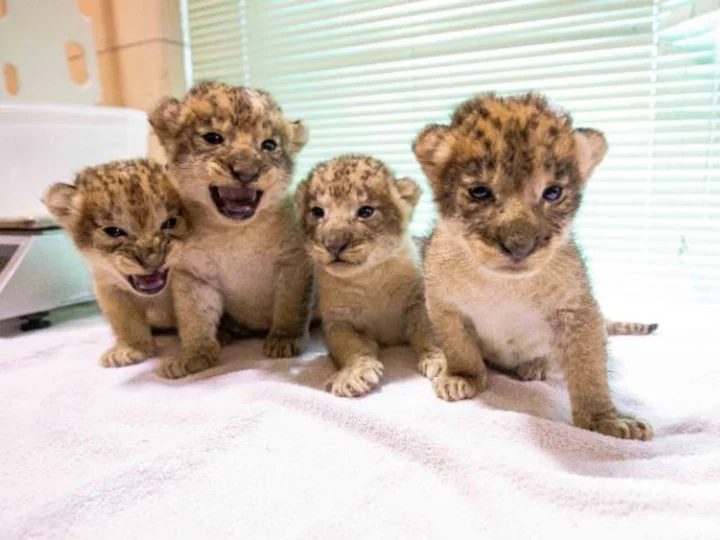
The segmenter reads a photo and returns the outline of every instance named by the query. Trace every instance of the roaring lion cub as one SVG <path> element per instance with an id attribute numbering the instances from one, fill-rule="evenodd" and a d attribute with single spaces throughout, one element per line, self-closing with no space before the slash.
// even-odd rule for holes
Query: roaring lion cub
<path id="1" fill-rule="evenodd" d="M 207 369 L 218 361 L 220 345 L 214 333 L 223 309 L 240 325 L 252 331 L 266 331 L 263 352 L 270 357 L 285 357 L 300 354 L 307 337 L 312 289 L 312 266 L 306 255 L 292 200 L 288 193 L 295 157 L 308 140 L 307 130 L 300 121 L 289 122 L 269 94 L 254 89 L 210 82 L 197 85 L 181 100 L 170 98 L 163 100 L 150 116 L 150 122 L 166 151 L 170 169 L 193 223 L 193 234 L 186 242 L 171 286 L 176 310 L 181 347 L 180 356 L 166 363 L 161 374 L 172 379 Z"/>
<path id="2" fill-rule="evenodd" d="M 45 194 L 44 202 L 61 226 L 67 230 L 76 246 L 88 262 L 92 272 L 96 297 L 116 336 L 117 344 L 102 355 L 101 364 L 106 367 L 119 367 L 139 362 L 154 354 L 154 344 L 151 327 L 168 328 L 175 326 L 170 292 L 167 285 L 179 241 L 186 237 L 189 229 L 185 210 L 163 167 L 148 160 L 118 161 L 84 169 L 76 175 L 74 185 L 60 183 L 52 185 Z"/>
<path id="3" fill-rule="evenodd" d="M 570 230 L 587 180 L 608 151 L 606 140 L 598 130 L 573 128 L 570 116 L 552 109 L 544 97 L 535 93 L 506 99 L 490 94 L 472 98 L 457 108 L 449 125 L 429 125 L 416 137 L 414 152 L 431 183 L 439 215 L 437 226 L 428 246 L 425 261 L 428 312 L 447 359 L 447 369 L 433 381 L 438 396 L 447 400 L 471 398 L 486 385 L 486 362 L 517 372 L 522 379 L 543 378 L 547 361 L 557 362 L 565 373 L 575 426 L 617 437 L 646 440 L 653 436 L 650 424 L 617 411 L 610 397 L 607 378 L 606 324 L 591 289 L 586 269 Z"/>
<path id="4" fill-rule="evenodd" d="M 423 281 L 416 248 L 408 232 L 409 221 L 420 194 L 418 185 L 409 178 L 397 179 L 384 163 L 370 157 L 347 155 L 319 164 L 297 188 L 296 197 L 305 233 L 306 245 L 315 265 L 319 299 L 319 309 L 326 341 L 330 354 L 340 369 L 328 382 L 327 389 L 337 396 L 352 397 L 364 395 L 378 385 L 384 367 L 378 358 L 379 347 L 410 344 L 419 356 L 418 369 L 429 378 L 436 376 L 443 364 L 442 353 L 433 343 L 424 304 Z"/>

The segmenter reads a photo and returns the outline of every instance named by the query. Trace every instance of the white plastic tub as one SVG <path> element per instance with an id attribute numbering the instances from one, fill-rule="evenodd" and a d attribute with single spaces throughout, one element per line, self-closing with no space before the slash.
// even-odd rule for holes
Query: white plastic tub
<path id="1" fill-rule="evenodd" d="M 55 182 L 72 182 L 75 173 L 84 167 L 112 160 L 142 157 L 147 154 L 148 124 L 145 112 L 130 109 L 77 105 L 14 104 L 0 103 L 0 229 L 0 320 L 26 316 L 93 299 L 90 275 L 84 261 L 64 231 L 45 229 L 51 223 L 41 199 L 48 186 Z"/>
<path id="2" fill-rule="evenodd" d="M 124 108 L 76 105 L 36 104 L 16 104 L 0 103 L 0 186 L 3 194 L 0 198 L 0 219 L 48 215 L 40 200 L 47 186 L 55 182 L 71 182 L 75 172 L 84 167 L 112 160 L 147 156 L 148 128 L 147 115 L 142 111 Z"/>

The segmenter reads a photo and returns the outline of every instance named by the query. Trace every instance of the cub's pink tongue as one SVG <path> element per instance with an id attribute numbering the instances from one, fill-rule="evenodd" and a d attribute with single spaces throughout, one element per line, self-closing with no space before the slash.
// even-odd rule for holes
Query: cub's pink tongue
<path id="1" fill-rule="evenodd" d="M 140 276 L 141 275 L 134 276 L 134 280 L 139 288 L 146 289 L 151 289 L 155 288 L 164 284 L 164 276 L 162 272 L 158 272 L 153 274 Z"/>
<path id="2" fill-rule="evenodd" d="M 156 293 L 162 290 L 166 284 L 167 276 L 167 270 L 147 275 L 134 275 L 129 278 L 132 285 L 138 291 L 150 294 Z"/>

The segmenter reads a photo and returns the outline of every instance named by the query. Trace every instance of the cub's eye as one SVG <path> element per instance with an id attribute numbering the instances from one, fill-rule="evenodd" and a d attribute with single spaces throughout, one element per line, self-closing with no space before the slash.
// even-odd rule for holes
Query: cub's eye
<path id="1" fill-rule="evenodd" d="M 357 212 L 357 216 L 361 218 L 368 218 L 374 214 L 375 210 L 375 209 L 369 206 L 363 206 L 359 208 Z"/>
<path id="2" fill-rule="evenodd" d="M 270 152 L 274 151 L 277 147 L 278 145 L 276 141 L 272 139 L 266 139 L 268 140 L 264 140 L 261 144 L 261 148 L 266 151 Z"/>
<path id="3" fill-rule="evenodd" d="M 218 145 L 224 143 L 224 138 L 219 134 L 215 132 L 208 132 L 201 136 L 208 144 L 214 145 Z"/>
<path id="4" fill-rule="evenodd" d="M 481 201 L 490 199 L 493 195 L 491 190 L 484 186 L 474 186 L 469 189 L 469 194 L 474 200 Z"/>
<path id="5" fill-rule="evenodd" d="M 544 190 L 542 195 L 543 199 L 549 202 L 555 202 L 559 200 L 562 196 L 563 192 L 563 188 L 560 186 L 554 185 L 548 187 Z"/>
<path id="6" fill-rule="evenodd" d="M 177 224 L 177 218 L 173 217 L 166 220 L 161 224 L 161 229 L 163 230 L 174 229 Z"/>
<path id="7" fill-rule="evenodd" d="M 311 208 L 311 213 L 314 217 L 319 219 L 323 217 L 324 217 L 325 213 L 323 209 L 319 207 L 316 206 Z"/>
<path id="8" fill-rule="evenodd" d="M 103 232 L 107 235 L 113 238 L 124 237 L 122 236 L 127 236 L 127 234 L 123 229 L 116 227 L 107 227 L 103 229 Z"/>

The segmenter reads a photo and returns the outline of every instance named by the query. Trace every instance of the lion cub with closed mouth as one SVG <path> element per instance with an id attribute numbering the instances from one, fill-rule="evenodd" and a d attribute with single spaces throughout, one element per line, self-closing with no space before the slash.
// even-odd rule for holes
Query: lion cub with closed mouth
<path id="1" fill-rule="evenodd" d="M 184 246 L 182 259 L 176 269 L 172 287 L 181 344 L 180 355 L 166 363 L 160 375 L 176 379 L 209 368 L 217 362 L 221 346 L 214 335 L 223 309 L 244 329 L 267 332 L 262 349 L 268 357 L 286 357 L 300 354 L 307 339 L 312 289 L 312 266 L 305 253 L 292 199 L 288 193 L 295 157 L 307 142 L 307 131 L 301 122 L 286 119 L 277 103 L 264 91 L 207 81 L 194 86 L 182 100 L 167 98 L 150 114 L 150 122 L 166 151 L 170 169 L 193 223 L 193 233 Z"/>
<path id="2" fill-rule="evenodd" d="M 296 201 L 300 211 L 307 247 L 315 266 L 321 319 L 327 347 L 339 370 L 327 382 L 327 390 L 340 397 L 357 397 L 370 392 L 379 382 L 383 373 L 383 365 L 378 358 L 379 347 L 410 344 L 419 357 L 418 370 L 429 378 L 435 377 L 443 364 L 442 352 L 433 343 L 424 304 L 423 279 L 416 248 L 408 232 L 409 222 L 420 195 L 419 186 L 409 178 L 396 179 L 390 169 L 380 161 L 371 157 L 347 155 L 319 164 L 297 188 Z"/>
<path id="3" fill-rule="evenodd" d="M 84 169 L 76 175 L 74 184 L 54 183 L 45 194 L 44 201 L 50 212 L 70 235 L 75 245 L 88 262 L 93 276 L 95 295 L 116 336 L 117 343 L 100 358 L 104 367 L 118 367 L 133 364 L 152 356 L 155 348 L 151 327 L 166 328 L 176 326 L 168 283 L 181 240 L 187 236 L 189 228 L 185 209 L 163 166 L 148 160 L 138 159 L 112 162 Z"/>
<path id="4" fill-rule="evenodd" d="M 606 324 L 591 290 L 587 272 L 570 230 L 588 178 L 607 153 L 607 141 L 598 130 L 573 128 L 570 116 L 551 107 L 543 96 L 535 94 L 504 98 L 490 94 L 474 97 L 456 108 L 450 125 L 428 125 L 417 137 L 413 149 L 432 186 L 439 216 L 425 256 L 427 307 L 438 340 L 447 358 L 446 370 L 433 381 L 437 395 L 446 400 L 468 399 L 485 388 L 487 362 L 517 373 L 523 379 L 544 378 L 546 362 L 557 362 L 565 373 L 575 426 L 617 437 L 644 440 L 653 436 L 650 424 L 619 412 L 610 398 L 607 376 Z"/>

